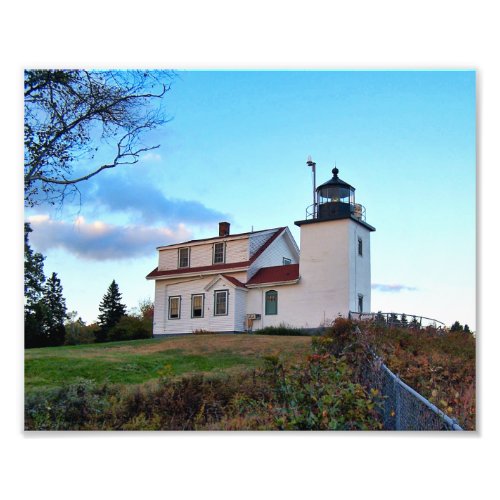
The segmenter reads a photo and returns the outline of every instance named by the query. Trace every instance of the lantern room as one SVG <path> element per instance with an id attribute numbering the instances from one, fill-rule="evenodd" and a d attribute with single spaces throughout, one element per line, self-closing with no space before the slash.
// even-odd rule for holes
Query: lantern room
<path id="1" fill-rule="evenodd" d="M 355 203 L 355 188 L 343 181 L 338 176 L 339 171 L 336 167 L 332 170 L 333 176 L 328 182 L 321 185 L 316 189 L 317 197 L 317 219 L 332 219 L 355 215 L 355 210 L 357 206 Z"/>

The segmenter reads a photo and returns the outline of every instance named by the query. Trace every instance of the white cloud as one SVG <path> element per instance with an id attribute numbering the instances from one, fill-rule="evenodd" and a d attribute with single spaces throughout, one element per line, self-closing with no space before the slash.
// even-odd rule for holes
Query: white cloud
<path id="1" fill-rule="evenodd" d="M 63 249 L 81 258 L 100 261 L 107 260 L 127 259 L 150 255 L 159 246 L 186 240 L 191 238 L 191 234 L 184 225 L 180 224 L 175 228 L 159 228 L 133 225 L 129 226 L 118 226 L 99 221 L 87 222 L 81 215 L 72 223 L 54 220 L 47 215 L 36 215 L 28 218 L 33 231 L 30 235 L 30 242 L 36 250 L 43 253 L 56 248 Z"/>
<path id="2" fill-rule="evenodd" d="M 376 290 L 381 292 L 385 292 L 396 293 L 403 291 L 416 291 L 417 289 L 418 288 L 399 284 L 383 284 L 375 283 L 371 286 L 372 290 Z"/>
<path id="3" fill-rule="evenodd" d="M 157 162 L 161 160 L 162 158 L 162 156 L 158 153 L 150 151 L 140 156 L 141 161 L 150 161 Z"/>

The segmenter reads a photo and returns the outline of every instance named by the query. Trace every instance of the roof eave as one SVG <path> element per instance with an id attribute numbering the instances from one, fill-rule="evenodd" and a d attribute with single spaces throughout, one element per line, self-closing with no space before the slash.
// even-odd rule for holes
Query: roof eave
<path id="1" fill-rule="evenodd" d="M 207 276 L 221 274 L 220 268 L 215 270 L 198 271 L 186 273 L 176 273 L 165 275 L 147 275 L 146 278 L 147 280 L 172 279 L 182 278 L 186 277 Z M 248 270 L 249 266 L 242 267 L 225 269 L 223 270 L 225 274 L 237 272 L 245 272 Z"/>
<path id="2" fill-rule="evenodd" d="M 254 284 L 248 284 L 247 282 L 246 287 L 249 288 L 256 288 L 273 286 L 292 285 L 297 284 L 300 280 L 300 276 L 298 279 L 292 280 L 276 282 L 270 282 Z"/>

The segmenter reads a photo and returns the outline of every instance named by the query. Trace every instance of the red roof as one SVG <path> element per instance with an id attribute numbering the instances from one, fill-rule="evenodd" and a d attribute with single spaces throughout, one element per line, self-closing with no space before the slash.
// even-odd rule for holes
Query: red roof
<path id="1" fill-rule="evenodd" d="M 188 274 L 209 271 L 222 271 L 232 269 L 238 269 L 250 266 L 269 246 L 276 238 L 286 230 L 286 227 L 282 227 L 277 229 L 255 253 L 248 261 L 244 261 L 233 263 L 216 264 L 205 266 L 194 267 L 175 269 L 160 271 L 156 268 L 146 276 L 146 279 L 175 275 Z M 202 240 L 192 240 L 195 241 L 204 241 Z"/>
<path id="2" fill-rule="evenodd" d="M 242 283 L 242 282 L 235 278 L 231 276 L 227 275 L 224 274 L 223 277 L 235 285 L 235 286 L 243 288 L 246 288 L 245 284 Z"/>
<path id="3" fill-rule="evenodd" d="M 261 268 L 247 283 L 247 285 L 253 285 L 269 283 L 276 283 L 292 281 L 296 281 L 299 277 L 299 264 L 289 264 L 291 265 L 286 265 L 267 267 Z"/>

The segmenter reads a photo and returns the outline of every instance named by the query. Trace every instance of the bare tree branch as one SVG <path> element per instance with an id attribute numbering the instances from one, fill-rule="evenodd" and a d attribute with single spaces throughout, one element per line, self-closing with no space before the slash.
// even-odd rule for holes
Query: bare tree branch
<path id="1" fill-rule="evenodd" d="M 168 122 L 162 105 L 164 96 L 170 89 L 170 81 L 175 75 L 171 72 L 139 71 L 34 70 L 27 70 L 25 74 L 25 157 L 24 162 L 25 204 L 31 206 L 46 202 L 52 203 L 58 197 L 63 201 L 67 191 L 61 186 L 71 186 L 91 178 L 104 170 L 137 163 L 141 153 L 160 147 L 138 144 L 143 134 Z M 115 141 L 117 150 L 113 159 L 93 168 L 83 175 L 75 175 L 76 162 L 83 159 L 92 162 L 100 146 L 96 139 L 96 133 L 100 133 L 101 141 Z"/>

